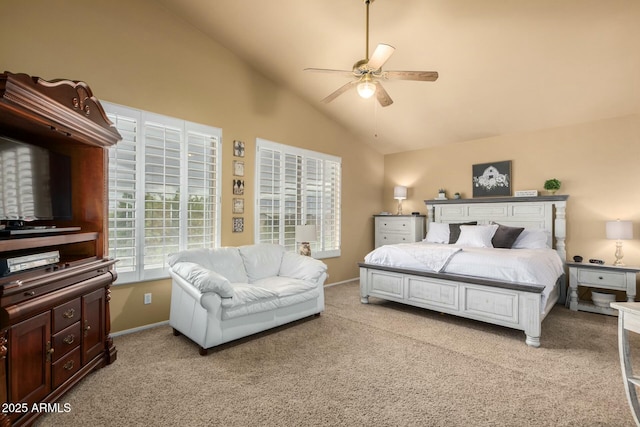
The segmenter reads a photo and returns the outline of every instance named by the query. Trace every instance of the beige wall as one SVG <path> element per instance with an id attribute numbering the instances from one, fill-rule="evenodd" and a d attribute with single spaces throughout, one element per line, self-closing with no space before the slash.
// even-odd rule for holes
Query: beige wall
<path id="1" fill-rule="evenodd" d="M 393 185 L 405 185 L 409 187 L 408 199 L 403 204 L 404 212 L 418 211 L 427 213 L 423 200 L 436 198 L 438 188 L 446 188 L 448 196 L 459 191 L 465 199 L 472 197 L 471 170 L 473 164 L 505 160 L 512 160 L 512 185 L 515 190 L 536 189 L 544 195 L 543 184 L 546 179 L 557 178 L 563 183 L 559 194 L 569 195 L 567 206 L 567 254 L 569 259 L 578 254 L 586 258 L 600 258 L 611 264 L 614 260 L 615 243 L 605 239 L 605 221 L 620 218 L 634 221 L 634 240 L 624 242 L 624 261 L 629 265 L 640 265 L 640 114 L 568 127 L 490 138 L 417 151 L 385 156 L 385 185 L 383 198 L 386 210 L 395 212 L 396 204 L 393 198 Z"/>
<path id="2" fill-rule="evenodd" d="M 260 137 L 284 144 L 310 149 L 342 157 L 343 164 L 342 257 L 323 260 L 329 265 L 329 284 L 358 277 L 357 263 L 374 246 L 371 215 L 382 209 L 383 156 L 364 145 L 351 134 L 294 94 L 282 88 L 247 66 L 235 55 L 150 0 L 71 0 L 53 3 L 45 0 L 3 0 L 0 18 L 0 69 L 15 72 L 22 72 L 48 79 L 62 78 L 87 81 L 97 98 L 221 128 L 223 132 L 222 207 L 222 246 L 233 246 L 253 243 L 255 138 Z M 111 307 L 112 331 L 118 331 L 167 320 L 170 295 L 169 280 L 113 286 Z M 245 232 L 232 234 L 231 222 L 232 176 L 232 142 L 236 139 L 246 142 Z M 143 293 L 153 293 L 152 305 L 143 305 Z"/>

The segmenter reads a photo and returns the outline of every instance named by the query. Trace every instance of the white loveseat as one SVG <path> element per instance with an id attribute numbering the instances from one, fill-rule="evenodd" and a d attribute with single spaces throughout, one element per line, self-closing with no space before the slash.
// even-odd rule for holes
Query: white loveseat
<path id="1" fill-rule="evenodd" d="M 212 249 L 193 249 L 169 255 L 170 274 L 172 278 L 172 290 L 169 321 L 176 335 L 183 334 L 200 346 L 200 354 L 206 355 L 209 348 L 309 316 L 320 314 L 324 309 L 324 283 L 327 277 L 327 266 L 322 262 L 309 257 L 285 251 L 283 247 L 275 244 L 259 244 L 239 247 L 227 247 Z"/>

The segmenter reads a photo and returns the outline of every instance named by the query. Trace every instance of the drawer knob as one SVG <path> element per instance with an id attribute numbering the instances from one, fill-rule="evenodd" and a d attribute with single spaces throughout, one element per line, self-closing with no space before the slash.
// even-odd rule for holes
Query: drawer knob
<path id="1" fill-rule="evenodd" d="M 69 371 L 73 369 L 74 365 L 74 361 L 72 360 L 71 360 L 66 363 L 65 362 L 64 366 L 63 366 L 65 370 Z"/>
<path id="2" fill-rule="evenodd" d="M 74 342 L 75 338 L 73 334 L 71 334 L 69 335 L 63 339 L 63 342 L 67 344 L 72 344 Z"/>
<path id="3" fill-rule="evenodd" d="M 603 277 L 601 276 L 597 277 L 600 279 L 598 280 L 603 280 Z"/>
<path id="4" fill-rule="evenodd" d="M 75 312 L 76 311 L 72 308 L 63 313 L 63 317 L 67 319 L 70 319 L 74 317 Z"/>

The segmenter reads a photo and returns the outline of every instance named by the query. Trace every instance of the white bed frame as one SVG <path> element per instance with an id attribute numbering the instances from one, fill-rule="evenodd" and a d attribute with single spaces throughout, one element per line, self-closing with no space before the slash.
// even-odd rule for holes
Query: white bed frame
<path id="1" fill-rule="evenodd" d="M 444 273 L 432 273 L 360 263 L 360 281 L 361 303 L 368 303 L 370 296 L 482 321 L 524 331 L 528 346 L 540 347 L 541 322 L 557 302 L 563 302 L 566 297 L 566 276 L 559 277 L 543 308 L 541 294 L 545 286 L 504 282 Z M 425 200 L 428 212 L 427 229 L 432 222 L 453 223 L 476 221 L 480 224 L 486 224 L 492 221 L 505 225 L 541 229 L 547 232 L 549 246 L 556 249 L 562 260 L 566 260 L 565 238 L 566 234 L 566 224 L 565 213 L 567 196 L 519 197 L 448 200 Z"/>

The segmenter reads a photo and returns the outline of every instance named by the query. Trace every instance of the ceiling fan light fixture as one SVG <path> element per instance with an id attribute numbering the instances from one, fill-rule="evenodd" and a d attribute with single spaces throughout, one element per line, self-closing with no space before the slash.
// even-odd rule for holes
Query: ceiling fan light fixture
<path id="1" fill-rule="evenodd" d="M 357 86 L 357 91 L 360 97 L 366 99 L 371 98 L 374 94 L 376 90 L 376 86 L 371 80 L 370 76 L 365 76 L 362 80 Z"/>

